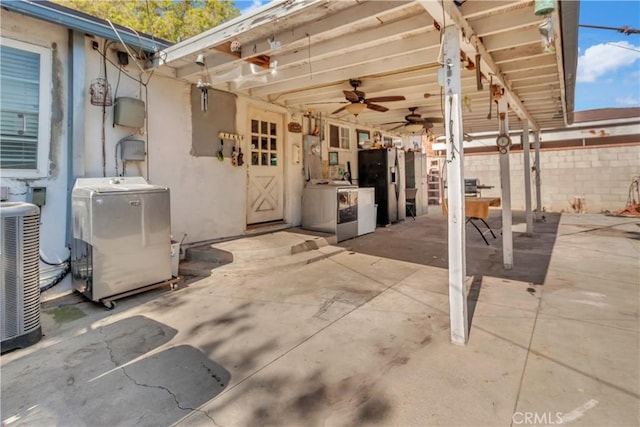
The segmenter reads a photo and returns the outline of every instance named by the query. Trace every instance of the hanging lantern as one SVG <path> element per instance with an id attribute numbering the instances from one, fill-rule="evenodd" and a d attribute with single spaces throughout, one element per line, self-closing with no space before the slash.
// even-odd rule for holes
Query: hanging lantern
<path id="1" fill-rule="evenodd" d="M 555 10 L 554 1 L 552 0 L 535 0 L 534 11 L 535 15 L 539 16 L 546 15 L 554 11 Z"/>
<path id="2" fill-rule="evenodd" d="M 103 106 L 112 106 L 112 97 L 110 85 L 105 78 L 99 77 L 101 78 L 94 79 L 90 85 L 90 101 L 92 105 Z"/>
<path id="3" fill-rule="evenodd" d="M 542 23 L 538 27 L 544 49 L 544 53 L 555 53 L 555 48 L 554 44 L 555 38 L 553 23 L 551 16 L 546 16 Z"/>

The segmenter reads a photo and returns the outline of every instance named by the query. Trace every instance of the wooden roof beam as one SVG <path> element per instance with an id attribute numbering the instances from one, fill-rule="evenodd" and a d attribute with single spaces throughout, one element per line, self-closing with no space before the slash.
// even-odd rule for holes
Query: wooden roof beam
<path id="1" fill-rule="evenodd" d="M 268 37 L 260 36 L 242 44 L 241 53 L 231 52 L 229 46 L 235 38 L 233 33 L 225 30 L 218 33 L 209 31 L 202 34 L 210 34 L 206 37 L 196 36 L 190 39 L 167 50 L 165 64 L 207 51 L 219 52 L 224 55 L 210 55 L 213 59 L 206 64 L 210 73 L 224 72 L 244 62 L 253 63 L 268 69 L 270 57 L 274 55 L 274 51 Z M 283 47 L 290 49 L 297 45 L 301 46 L 309 43 L 310 39 L 321 35 L 333 32 L 338 28 L 352 26 L 359 22 L 369 20 L 377 15 L 408 7 L 409 2 L 388 2 L 372 1 L 344 9 L 312 22 L 303 22 L 298 26 L 281 32 L 274 28 L 276 39 Z M 200 68 L 190 64 L 179 68 L 178 76 L 183 78 L 200 72 Z M 399 26 L 389 24 L 390 31 L 402 31 Z M 416 29 L 415 22 L 408 22 L 409 26 L 403 30 Z M 277 19 L 269 24 L 270 20 L 265 20 L 266 24 L 261 24 L 274 26 Z M 311 0 L 308 7 L 318 3 L 318 0 Z M 301 60 L 298 56 L 293 55 L 291 61 Z M 284 63 L 279 60 L 278 67 L 282 68 Z M 376 28 L 382 31 L 384 24 Z M 347 47 L 350 45 L 344 42 L 343 46 Z M 255 18 L 254 22 L 263 22 Z M 248 32 L 245 28 L 242 32 Z M 296 3 L 305 3 L 301 1 Z"/>
<path id="2" fill-rule="evenodd" d="M 532 116 L 518 97 L 513 91 L 510 83 L 500 68 L 494 61 L 491 55 L 487 50 L 482 41 L 471 26 L 461 14 L 454 2 L 420 0 L 419 2 L 432 17 L 441 25 L 443 14 L 446 22 L 453 22 L 462 34 L 461 47 L 466 54 L 471 57 L 475 57 L 476 52 L 481 55 L 482 61 L 481 68 L 484 72 L 493 74 L 493 82 L 503 87 L 508 101 L 516 115 L 522 119 L 528 120 L 533 131 L 539 130 L 539 126 Z"/>

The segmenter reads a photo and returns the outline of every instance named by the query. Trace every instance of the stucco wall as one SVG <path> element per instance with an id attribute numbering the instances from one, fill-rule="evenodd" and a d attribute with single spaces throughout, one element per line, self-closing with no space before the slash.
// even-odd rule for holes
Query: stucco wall
<path id="1" fill-rule="evenodd" d="M 226 158 L 223 162 L 214 157 L 196 157 L 191 155 L 191 121 L 190 88 L 189 84 L 163 77 L 154 78 L 154 86 L 150 88 L 149 107 L 149 155 L 152 182 L 171 187 L 172 231 L 175 238 L 181 238 L 186 233 L 185 243 L 191 243 L 244 234 L 246 226 L 246 207 L 248 152 L 246 137 L 241 143 L 245 157 L 245 165 L 241 167 L 232 166 L 230 159 Z M 294 166 L 289 161 L 291 147 L 290 134 L 284 133 L 285 221 L 296 224 L 296 204 L 291 201 L 302 181 L 302 173 L 296 174 Z M 253 102 L 243 97 L 238 97 L 236 127 L 240 135 L 248 135 L 247 109 L 252 105 L 284 114 L 286 123 L 286 110 Z M 209 109 L 216 108 L 211 103 Z"/>
<path id="2" fill-rule="evenodd" d="M 561 212 L 573 212 L 571 203 L 577 197 L 584 198 L 586 205 L 586 213 L 599 213 L 605 211 L 616 211 L 625 207 L 627 201 L 629 186 L 633 177 L 640 174 L 640 145 L 545 150 L 540 153 L 541 173 L 541 190 L 542 206 L 546 211 Z M 466 178 L 479 178 L 481 184 L 495 186 L 495 188 L 481 191 L 483 196 L 501 196 L 500 181 L 499 159 L 497 154 L 489 155 L 465 155 L 464 174 Z M 525 206 L 524 193 L 523 156 L 522 151 L 510 154 L 512 209 L 523 210 Z M 535 210 L 535 175 L 532 173 L 532 206 Z M 534 153 L 531 149 L 531 166 L 534 167 Z"/>
<path id="3" fill-rule="evenodd" d="M 145 128 L 137 129 L 114 125 L 114 106 L 106 106 L 104 120 L 104 156 L 102 138 L 103 122 L 102 106 L 91 104 L 91 97 L 89 93 L 90 86 L 97 78 L 105 76 L 104 65 L 101 54 L 92 48 L 92 42 L 97 41 L 101 52 L 104 45 L 104 40 L 85 37 L 85 53 L 86 57 L 85 80 L 84 152 L 82 158 L 84 166 L 85 177 L 116 176 L 116 144 L 123 138 L 130 136 L 135 139 L 146 140 Z M 129 97 L 145 101 L 145 89 L 136 81 L 128 77 L 124 72 L 119 73 L 118 68 L 107 61 L 106 68 L 106 76 L 111 88 L 112 97 L 114 102 L 117 97 Z M 127 165 L 127 176 L 146 176 L 146 166 L 143 161 L 141 164 L 131 163 Z M 130 63 L 122 69 L 137 79 L 140 71 L 130 58 Z M 110 43 L 107 50 L 107 58 L 117 64 L 116 44 Z M 153 77 L 149 85 L 149 96 L 157 85 Z M 118 175 L 122 175 L 122 163 L 118 161 Z M 153 114 L 151 101 L 149 107 L 149 115 Z M 148 78 L 144 76 L 143 82 Z"/>
<path id="4" fill-rule="evenodd" d="M 67 81 L 68 41 L 67 30 L 61 27 L 41 22 L 10 12 L 3 10 L 0 22 L 0 30 L 3 37 L 51 49 L 52 55 L 52 104 L 51 109 L 52 117 L 49 152 L 49 173 L 47 177 L 39 179 L 13 179 L 4 174 L 0 179 L 0 185 L 10 187 L 10 201 L 26 201 L 27 186 L 46 188 L 46 203 L 41 210 L 40 248 L 42 256 L 50 262 L 58 263 L 67 259 L 69 253 L 65 245 L 65 233 L 67 205 L 67 151 Z M 46 281 L 50 268 L 41 263 L 41 275 Z M 57 271 L 49 272 L 54 275 Z"/>
<path id="5" fill-rule="evenodd" d="M 69 252 L 66 246 L 66 223 L 69 212 L 67 198 L 73 184 L 67 181 L 68 125 L 69 114 L 74 114 L 83 128 L 83 140 L 74 154 L 75 169 L 87 177 L 116 176 L 115 149 L 119 140 L 128 135 L 145 141 L 146 128 L 140 130 L 113 125 L 113 106 L 106 106 L 104 120 L 104 144 L 102 139 L 103 125 L 102 106 L 91 105 L 89 91 L 92 80 L 105 76 L 103 58 L 91 45 L 95 41 L 102 50 L 104 39 L 84 37 L 85 77 L 83 84 L 85 99 L 83 115 L 67 108 L 68 85 L 69 35 L 68 29 L 3 10 L 1 24 L 2 36 L 27 43 L 50 48 L 53 52 L 52 101 L 52 123 L 49 149 L 50 172 L 48 177 L 40 179 L 14 179 L 2 174 L 1 185 L 10 187 L 10 201 L 25 201 L 27 186 L 47 187 L 46 205 L 41 208 L 40 246 L 43 257 L 52 262 L 60 262 L 68 258 Z M 141 84 L 122 73 L 118 83 L 118 68 L 107 62 L 107 76 L 114 96 L 126 96 L 148 101 L 149 131 L 149 174 L 151 182 L 169 186 L 172 190 L 172 203 L 175 213 L 172 217 L 172 229 L 177 232 L 188 231 L 193 237 L 202 232 L 199 228 L 189 229 L 184 223 L 199 225 L 198 221 L 189 222 L 185 205 L 196 203 L 199 211 L 209 209 L 218 195 L 211 191 L 211 182 L 220 182 L 223 189 L 229 187 L 223 176 L 199 174 L 199 169 L 206 169 L 206 165 L 189 163 L 190 131 L 190 112 L 186 98 L 189 88 L 188 84 L 154 75 L 148 86 L 148 100 Z M 147 175 L 147 162 L 129 163 L 127 176 Z M 71 291 L 70 276 L 50 291 L 48 297 Z M 44 285 L 59 272 L 41 263 L 41 278 Z M 125 70 L 135 78 L 139 78 L 139 72 L 132 60 Z M 118 62 L 113 44 L 106 54 L 111 61 Z M 221 194 L 220 199 L 225 200 L 224 206 L 234 203 L 228 194 Z M 223 233 L 230 231 L 216 224 L 207 226 Z M 196 189 L 205 196 L 199 199 L 188 192 Z M 163 171 L 170 169 L 178 179 L 171 175 L 163 177 Z M 122 165 L 118 161 L 118 174 L 122 175 Z M 191 178 L 179 180 L 180 175 L 187 175 Z M 214 212 L 209 212 L 211 217 L 220 217 Z M 180 151 L 187 146 L 185 155 Z"/>

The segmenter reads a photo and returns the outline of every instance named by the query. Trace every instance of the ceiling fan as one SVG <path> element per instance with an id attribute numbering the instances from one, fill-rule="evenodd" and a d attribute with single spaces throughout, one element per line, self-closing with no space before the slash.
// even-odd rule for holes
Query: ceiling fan
<path id="1" fill-rule="evenodd" d="M 404 126 L 407 131 L 414 132 L 420 131 L 423 129 L 428 129 L 433 127 L 433 123 L 442 123 L 445 121 L 440 117 L 423 117 L 419 114 L 415 113 L 418 107 L 409 107 L 410 114 L 405 116 L 405 120 L 401 121 L 382 123 L 382 125 L 399 124 L 399 125 L 388 130 L 394 130 Z"/>
<path id="2" fill-rule="evenodd" d="M 366 109 L 370 109 L 381 112 L 387 112 L 388 108 L 375 103 L 383 102 L 400 101 L 406 100 L 404 96 L 387 96 L 370 98 L 366 98 L 366 93 L 357 89 L 363 83 L 359 80 L 355 79 L 351 79 L 349 82 L 353 89 L 349 91 L 345 90 L 343 91 L 346 101 L 340 102 L 346 105 L 332 112 L 331 114 L 336 114 L 341 112 L 346 109 L 350 113 L 356 116 L 361 113 Z"/>

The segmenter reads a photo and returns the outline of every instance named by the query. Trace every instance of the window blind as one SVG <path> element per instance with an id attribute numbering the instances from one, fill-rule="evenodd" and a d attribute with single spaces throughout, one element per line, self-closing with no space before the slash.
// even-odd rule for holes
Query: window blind
<path id="1" fill-rule="evenodd" d="M 0 49 L 0 169 L 37 169 L 40 72 L 40 57 L 38 53 L 30 52 L 3 45 Z"/>

